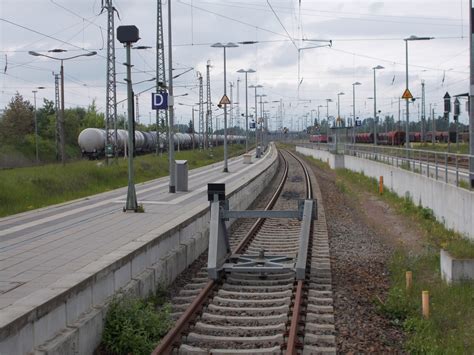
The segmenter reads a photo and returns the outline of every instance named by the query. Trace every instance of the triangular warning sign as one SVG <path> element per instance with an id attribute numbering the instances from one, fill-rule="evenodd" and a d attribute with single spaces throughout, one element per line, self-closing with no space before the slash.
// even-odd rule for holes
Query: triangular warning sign
<path id="1" fill-rule="evenodd" d="M 413 97 L 411 93 L 408 88 L 404 91 L 404 92 L 402 96 L 402 99 L 413 99 Z"/>
<path id="2" fill-rule="evenodd" d="M 228 96 L 224 94 L 219 103 L 219 105 L 224 105 L 231 104 L 231 103 L 228 97 L 226 97 Z"/>

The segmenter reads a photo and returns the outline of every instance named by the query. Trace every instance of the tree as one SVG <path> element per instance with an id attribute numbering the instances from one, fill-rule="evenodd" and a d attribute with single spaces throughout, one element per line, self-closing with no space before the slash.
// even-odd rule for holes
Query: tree
<path id="1" fill-rule="evenodd" d="M 189 124 L 189 127 L 186 132 L 189 133 L 194 133 L 194 128 L 192 120 L 190 120 L 188 126 Z"/>
<path id="2" fill-rule="evenodd" d="M 97 110 L 95 99 L 94 99 L 91 105 L 89 105 L 84 117 L 81 123 L 80 122 L 81 129 L 90 128 L 104 128 L 105 126 L 105 121 L 104 114 L 102 113 L 98 113 Z M 111 130 L 114 127 L 110 127 Z"/>
<path id="3" fill-rule="evenodd" d="M 9 143 L 19 143 L 23 141 L 28 134 L 34 134 L 34 106 L 27 100 L 26 100 L 17 92 L 5 109 L 2 120 L 0 123 L 0 133 L 3 141 Z"/>

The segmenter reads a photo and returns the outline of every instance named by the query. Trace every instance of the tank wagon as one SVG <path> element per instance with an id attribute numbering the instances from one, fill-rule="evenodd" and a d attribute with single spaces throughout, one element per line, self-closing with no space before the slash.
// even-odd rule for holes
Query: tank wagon
<path id="1" fill-rule="evenodd" d="M 83 157 L 87 157 L 90 159 L 99 159 L 105 155 L 106 130 L 97 128 L 86 128 L 78 135 L 78 143 Z M 157 136 L 156 131 L 147 132 L 135 131 L 135 152 L 138 154 L 143 154 L 155 152 L 158 144 L 158 149 L 167 150 L 168 143 L 167 134 L 161 134 Z M 174 133 L 174 148 L 181 150 L 192 149 L 194 144 L 197 149 L 204 141 L 204 136 L 197 133 L 193 134 L 183 133 Z M 123 155 L 127 148 L 128 140 L 128 131 L 120 129 L 117 132 L 117 148 L 119 155 Z M 224 140 L 224 135 L 212 135 L 210 138 L 210 144 L 214 146 L 223 144 Z M 245 142 L 245 136 L 228 135 L 228 143 L 241 143 Z"/>

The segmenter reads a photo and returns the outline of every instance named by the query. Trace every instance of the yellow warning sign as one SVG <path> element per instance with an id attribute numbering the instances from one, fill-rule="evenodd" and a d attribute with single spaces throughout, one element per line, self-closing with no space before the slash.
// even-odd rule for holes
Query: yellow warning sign
<path id="1" fill-rule="evenodd" d="M 411 93 L 408 88 L 404 91 L 404 92 L 402 96 L 403 99 L 413 99 L 413 97 Z"/>
<path id="2" fill-rule="evenodd" d="M 228 97 L 226 97 L 228 96 L 224 94 L 219 103 L 219 105 L 224 105 L 231 104 L 231 103 Z"/>

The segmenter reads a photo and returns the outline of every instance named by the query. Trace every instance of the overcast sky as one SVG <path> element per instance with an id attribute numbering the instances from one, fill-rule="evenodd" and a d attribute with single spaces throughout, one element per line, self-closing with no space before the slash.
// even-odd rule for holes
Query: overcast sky
<path id="1" fill-rule="evenodd" d="M 235 72 L 241 68 L 252 68 L 258 72 L 249 75 L 249 84 L 259 84 L 265 87 L 258 92 L 265 94 L 272 119 L 271 127 L 275 128 L 276 100 L 283 99 L 286 115 L 285 126 L 296 125 L 298 118 L 312 110 L 315 118 L 319 104 L 322 119 L 326 114 L 326 99 L 331 98 L 334 102 L 329 104 L 329 115 L 337 115 L 337 93 L 341 92 L 341 116 L 352 116 L 352 83 L 359 81 L 363 85 L 356 87 L 356 115 L 363 118 L 373 116 L 373 101 L 367 98 L 374 95 L 373 66 L 382 65 L 385 69 L 377 71 L 377 105 L 382 114 L 393 114 L 398 120 L 398 100 L 405 88 L 405 38 L 411 35 L 435 37 L 429 41 L 409 42 L 409 87 L 414 97 L 421 96 L 421 81 L 425 81 L 427 116 L 430 104 L 436 104 L 436 112 L 441 114 L 443 94 L 447 91 L 452 95 L 468 92 L 469 83 L 469 0 L 312 1 L 302 0 L 300 9 L 298 0 L 247 0 L 236 1 L 208 0 L 166 0 L 163 9 L 167 15 L 168 1 L 172 2 L 173 55 L 175 75 L 190 68 L 195 69 L 175 80 L 175 95 L 188 94 L 175 100 L 186 105 L 198 102 L 197 71 L 205 74 L 207 60 L 212 62 L 211 79 L 212 100 L 215 105 L 223 94 L 223 50 L 209 47 L 214 42 L 258 41 L 258 44 L 245 45 L 227 50 L 227 81 L 236 83 L 240 77 L 240 110 L 244 113 L 245 97 L 244 77 Z M 44 53 L 53 48 L 67 49 L 71 56 L 95 50 L 99 55 L 65 61 L 65 106 L 87 106 L 95 99 L 100 110 L 105 111 L 105 63 L 106 13 L 100 14 L 102 0 L 0 0 L 0 56 L 1 86 L 0 107 L 4 108 L 16 91 L 32 100 L 34 87 L 45 86 L 38 94 L 38 105 L 44 97 L 54 100 L 54 82 L 52 72 L 59 72 L 59 61 L 27 55 L 30 50 Z M 139 28 L 141 39 L 137 45 L 156 46 L 156 0 L 113 0 L 121 18 L 116 20 L 116 26 L 133 24 Z M 133 82 L 154 78 L 155 48 L 132 51 Z M 146 123 L 155 115 L 151 110 L 150 93 L 140 95 L 140 121 Z M 124 83 L 124 47 L 117 42 L 117 81 Z M 298 89 L 298 49 L 325 44 L 301 39 L 332 40 L 332 47 L 301 50 L 299 94 Z M 191 107 L 176 105 L 177 122 L 188 123 Z M 410 107 L 410 120 L 418 120 L 418 100 Z M 124 84 L 117 84 L 117 101 L 124 100 L 126 92 Z M 154 85 L 150 81 L 134 86 L 136 93 Z M 249 90 L 249 106 L 254 106 L 253 90 Z M 461 122 L 468 122 L 463 104 Z M 118 113 L 126 112 L 126 107 L 119 103 Z M 234 86 L 234 103 L 237 95 Z"/>

